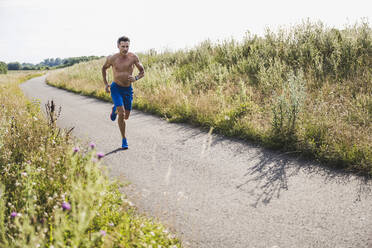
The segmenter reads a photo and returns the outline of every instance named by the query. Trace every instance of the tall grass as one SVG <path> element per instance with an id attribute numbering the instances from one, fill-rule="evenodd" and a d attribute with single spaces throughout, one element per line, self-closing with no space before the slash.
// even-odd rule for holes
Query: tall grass
<path id="1" fill-rule="evenodd" d="M 93 143 L 88 146 L 78 146 L 70 139 L 68 131 L 57 128 L 55 124 L 57 109 L 53 104 L 48 104 L 48 121 L 41 114 L 39 101 L 27 101 L 18 87 L 19 81 L 36 75 L 15 74 L 0 76 L 0 110 L 0 169 L 2 176 L 0 180 L 0 247 L 143 247 L 180 247 L 179 241 L 163 226 L 137 214 L 131 204 L 119 191 L 119 182 L 108 182 L 104 168 L 100 161 L 102 154 L 97 152 Z"/>
<path id="2" fill-rule="evenodd" d="M 34 77 L 43 75 L 45 73 L 41 71 L 9 71 L 8 73 L 0 76 L 0 84 L 14 83 L 15 84 L 25 81 L 26 81 Z"/>
<path id="3" fill-rule="evenodd" d="M 255 141 L 265 146 L 298 152 L 334 166 L 354 170 L 365 173 L 372 173 L 371 131 L 372 91 L 372 31 L 368 23 L 364 21 L 340 30 L 327 27 L 320 22 L 316 23 L 306 21 L 299 25 L 274 32 L 267 30 L 263 38 L 248 33 L 242 42 L 229 40 L 216 44 L 206 41 L 191 49 L 159 53 L 153 50 L 145 54 L 139 54 L 146 71 L 146 78 L 134 83 L 135 93 L 134 107 L 161 115 L 171 121 L 187 122 L 206 127 L 214 127 L 215 131 L 228 135 Z M 100 70 L 104 60 L 79 65 L 48 76 L 48 82 L 53 85 L 108 100 L 110 96 L 104 93 Z"/>

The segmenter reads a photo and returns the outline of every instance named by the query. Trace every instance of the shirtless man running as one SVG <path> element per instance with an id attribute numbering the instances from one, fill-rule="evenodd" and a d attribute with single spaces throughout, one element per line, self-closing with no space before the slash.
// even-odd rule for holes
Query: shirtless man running
<path id="1" fill-rule="evenodd" d="M 117 44 L 119 52 L 111 56 L 108 56 L 105 63 L 102 68 L 102 74 L 106 92 L 110 93 L 114 104 L 110 117 L 114 122 L 118 113 L 118 124 L 122 137 L 122 149 L 128 149 L 128 144 L 125 133 L 126 121 L 129 117 L 132 106 L 133 94 L 132 83 L 144 77 L 144 70 L 143 66 L 140 62 L 138 56 L 133 53 L 129 52 L 130 38 L 123 36 L 118 39 Z M 106 70 L 112 66 L 113 71 L 114 81 L 109 85 L 106 78 Z M 136 76 L 131 76 L 135 65 L 140 73 Z"/>

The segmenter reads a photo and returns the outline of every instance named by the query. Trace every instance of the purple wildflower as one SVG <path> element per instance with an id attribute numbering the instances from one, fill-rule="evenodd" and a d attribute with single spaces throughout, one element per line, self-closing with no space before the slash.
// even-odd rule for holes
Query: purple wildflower
<path id="1" fill-rule="evenodd" d="M 18 213 L 16 212 L 12 212 L 11 215 L 12 219 L 13 218 L 17 217 Z"/>
<path id="2" fill-rule="evenodd" d="M 103 236 L 107 235 L 106 234 L 106 231 L 102 230 L 100 230 L 100 234 Z"/>
<path id="3" fill-rule="evenodd" d="M 62 205 L 63 210 L 71 210 L 71 205 L 67 202 L 63 202 Z"/>
<path id="4" fill-rule="evenodd" d="M 97 155 L 98 159 L 100 159 L 104 157 L 104 153 L 100 152 L 98 152 Z"/>
<path id="5" fill-rule="evenodd" d="M 76 153 L 80 151 L 79 147 L 75 147 L 73 150 L 74 153 Z"/>
<path id="6" fill-rule="evenodd" d="M 91 142 L 89 145 L 91 149 L 94 149 L 96 145 L 94 144 L 96 143 Z"/>

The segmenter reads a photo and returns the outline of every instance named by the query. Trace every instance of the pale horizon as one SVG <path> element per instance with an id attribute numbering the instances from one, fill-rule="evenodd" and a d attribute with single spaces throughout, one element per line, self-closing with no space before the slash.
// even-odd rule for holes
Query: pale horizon
<path id="1" fill-rule="evenodd" d="M 267 27 L 274 32 L 280 27 L 288 28 L 299 24 L 308 19 L 314 23 L 320 21 L 326 26 L 340 29 L 365 20 L 370 21 L 372 5 L 369 1 L 360 0 L 350 1 L 296 1 L 292 0 L 276 1 L 260 1 L 254 2 L 235 0 L 224 2 L 208 0 L 204 1 L 191 0 L 187 1 L 175 1 L 167 0 L 130 2 L 110 0 L 103 1 L 83 1 L 9 0 L 0 0 L 0 60 L 7 63 L 14 62 L 37 64 L 48 58 L 62 58 L 88 56 L 106 56 L 117 52 L 116 42 L 118 37 L 125 35 L 131 39 L 130 51 L 137 53 L 145 52 L 153 48 L 157 51 L 172 50 L 191 48 L 208 39 L 214 42 L 219 42 L 233 38 L 240 41 L 248 30 L 252 34 L 263 35 Z"/>

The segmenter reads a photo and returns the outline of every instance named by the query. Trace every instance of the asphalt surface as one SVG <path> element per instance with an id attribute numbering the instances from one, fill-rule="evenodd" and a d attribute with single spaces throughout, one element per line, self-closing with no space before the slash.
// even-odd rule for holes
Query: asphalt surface
<path id="1" fill-rule="evenodd" d="M 154 116 L 133 110 L 127 124 L 128 150 L 118 150 L 121 144 L 120 133 L 116 123 L 108 119 L 112 104 L 75 94 L 46 85 L 43 77 L 35 78 L 21 85 L 27 97 L 39 99 L 43 105 L 47 100 L 52 100 L 63 109 L 57 125 L 67 128 L 74 127 L 73 135 L 87 142 L 94 141 L 97 145 L 97 150 L 105 153 L 104 162 L 109 169 L 109 176 L 132 183 L 122 190 L 141 212 L 160 220 L 178 235 L 186 247 L 297 247 L 372 247 L 372 182 L 365 179 L 324 168 L 314 162 L 305 162 L 283 153 L 270 151 L 248 143 L 208 133 L 185 124 L 173 124 Z"/>

